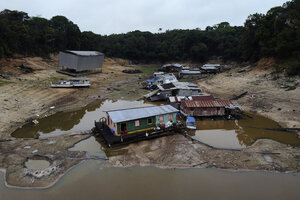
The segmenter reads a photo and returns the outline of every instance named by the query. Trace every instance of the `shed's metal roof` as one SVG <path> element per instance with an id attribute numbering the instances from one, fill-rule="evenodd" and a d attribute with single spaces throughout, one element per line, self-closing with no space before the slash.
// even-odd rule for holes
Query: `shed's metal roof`
<path id="1" fill-rule="evenodd" d="M 196 100 L 188 100 L 186 101 L 182 101 L 182 103 L 181 103 L 183 107 L 199 107 L 197 108 L 206 107 L 220 107 L 233 108 L 237 108 L 242 109 L 240 105 L 239 105 L 237 101 L 231 100 L 206 100 L 202 101 Z"/>
<path id="2" fill-rule="evenodd" d="M 95 56 L 104 55 L 103 53 L 96 51 L 77 51 L 71 50 L 67 50 L 63 52 L 68 53 L 70 53 L 75 55 L 84 56 Z"/>
<path id="3" fill-rule="evenodd" d="M 220 67 L 220 64 L 206 64 L 204 65 L 202 66 L 204 67 Z"/>
<path id="4" fill-rule="evenodd" d="M 197 96 L 187 96 L 189 97 L 181 96 L 172 96 L 168 97 L 169 102 L 171 103 L 175 103 L 180 102 L 186 100 L 200 101 L 204 101 L 215 100 L 215 98 L 211 95 L 201 95 Z"/>
<path id="5" fill-rule="evenodd" d="M 204 107 L 225 107 L 225 106 L 220 104 L 216 101 L 212 100 L 208 101 L 182 101 L 182 103 L 181 103 L 183 107 L 190 107 L 188 108 L 194 107 L 195 109 L 195 107 L 199 108 Z"/>
<path id="6" fill-rule="evenodd" d="M 164 105 L 162 106 L 156 106 L 137 108 L 126 109 L 120 110 L 116 110 L 106 111 L 113 122 L 116 123 L 138 119 L 149 117 L 166 114 L 178 112 L 178 110 L 170 105 Z"/>
<path id="7" fill-rule="evenodd" d="M 160 85 L 158 85 L 158 87 L 161 91 L 168 90 L 182 89 L 189 90 L 187 89 L 192 90 L 197 90 L 201 92 L 202 92 L 202 89 L 197 86 L 196 84 L 187 82 L 172 82 L 172 83 Z"/>

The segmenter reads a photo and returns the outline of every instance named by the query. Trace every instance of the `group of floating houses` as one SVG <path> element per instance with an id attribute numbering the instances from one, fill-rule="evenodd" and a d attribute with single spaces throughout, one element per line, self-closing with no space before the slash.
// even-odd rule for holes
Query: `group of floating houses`
<path id="1" fill-rule="evenodd" d="M 235 100 L 222 100 L 214 98 L 212 95 L 204 94 L 202 89 L 193 83 L 187 82 L 179 82 L 177 78 L 180 78 L 185 75 L 196 75 L 204 73 L 217 73 L 221 71 L 221 66 L 218 64 L 208 64 L 204 65 L 199 69 L 195 69 L 179 64 L 169 64 L 161 66 L 161 72 L 155 72 L 152 78 L 146 81 L 145 89 L 153 90 L 143 97 L 151 101 L 166 101 L 169 105 L 154 106 L 125 109 L 111 110 L 106 110 L 106 117 L 102 118 L 98 121 L 95 121 L 95 129 L 94 133 L 102 138 L 109 147 L 122 144 L 173 134 L 180 133 L 187 128 L 192 129 L 196 129 L 196 118 L 211 117 L 230 117 L 237 111 L 242 110 L 241 106 Z M 73 76 L 82 75 L 80 72 L 89 73 L 96 73 L 101 71 L 104 56 L 101 52 L 87 51 L 64 51 L 59 53 L 59 65 L 63 68 L 57 72 Z M 60 87 L 64 88 L 75 87 L 90 87 L 90 79 L 76 79 L 63 80 L 55 83 L 51 83 L 51 87 Z M 185 125 L 178 119 L 178 115 L 186 118 Z M 178 73 L 176 77 L 173 73 Z"/>
<path id="2" fill-rule="evenodd" d="M 212 95 L 204 94 L 202 89 L 196 84 L 188 82 L 179 82 L 174 73 L 155 72 L 152 78 L 146 81 L 147 85 L 143 88 L 153 90 L 144 96 L 144 98 L 153 101 L 166 101 L 169 105 L 124 109 L 106 111 L 106 117 L 100 120 L 95 122 L 96 130 L 96 135 L 101 136 L 109 147 L 112 146 L 163 136 L 182 132 L 187 129 L 196 129 L 196 118 L 216 118 L 214 117 L 229 119 L 237 113 L 239 113 L 242 109 L 236 100 L 223 100 L 214 98 Z M 184 117 L 186 119 L 184 123 L 177 121 L 178 116 Z"/>

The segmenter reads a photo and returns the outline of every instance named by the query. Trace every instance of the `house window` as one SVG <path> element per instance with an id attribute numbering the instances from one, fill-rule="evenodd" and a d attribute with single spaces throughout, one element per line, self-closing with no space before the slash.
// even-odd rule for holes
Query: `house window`
<path id="1" fill-rule="evenodd" d="M 147 121 L 148 125 L 152 124 L 153 123 L 152 118 L 148 118 Z"/>
<path id="2" fill-rule="evenodd" d="M 169 121 L 173 121 L 173 114 L 169 114 Z"/>
<path id="3" fill-rule="evenodd" d="M 136 127 L 140 126 L 140 121 L 138 120 L 135 121 L 135 125 Z"/>
<path id="4" fill-rule="evenodd" d="M 161 122 L 164 122 L 164 116 L 162 114 L 159 118 L 160 123 Z"/>

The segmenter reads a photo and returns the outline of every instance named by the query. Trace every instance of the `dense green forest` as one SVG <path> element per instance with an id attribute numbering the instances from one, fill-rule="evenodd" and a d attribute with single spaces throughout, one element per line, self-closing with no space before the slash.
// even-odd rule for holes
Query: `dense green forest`
<path id="1" fill-rule="evenodd" d="M 282 6 L 272 8 L 265 14 L 254 14 L 249 16 L 246 20 L 243 26 L 232 26 L 227 22 L 223 22 L 213 26 L 209 26 L 204 30 L 197 29 L 191 30 L 168 30 L 164 32 L 156 33 L 135 31 L 124 34 L 101 35 L 90 32 L 81 32 L 78 26 L 63 16 L 55 16 L 49 20 L 41 17 L 29 17 L 27 13 L 18 11 L 4 10 L 0 13 L 0 57 L 9 57 L 16 53 L 28 56 L 34 55 L 41 56 L 46 56 L 52 53 L 67 49 L 78 50 L 97 50 L 103 52 L 108 56 L 128 59 L 140 62 L 153 62 L 182 61 L 187 60 L 191 61 L 204 62 L 213 57 L 220 57 L 225 61 L 246 61 L 255 62 L 264 57 L 274 57 L 281 61 L 286 61 L 290 66 L 288 74 L 300 74 L 300 0 L 293 0 L 286 3 Z"/>

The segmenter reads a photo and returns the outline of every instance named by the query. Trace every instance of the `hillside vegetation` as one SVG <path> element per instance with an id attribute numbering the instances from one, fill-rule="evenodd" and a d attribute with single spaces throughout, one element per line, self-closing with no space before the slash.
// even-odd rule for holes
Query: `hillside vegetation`
<path id="1" fill-rule="evenodd" d="M 17 54 L 28 56 L 46 56 L 52 53 L 67 49 L 80 50 L 98 50 L 103 52 L 108 56 L 122 58 L 140 62 L 151 62 L 184 61 L 186 60 L 199 62 L 203 62 L 214 57 L 220 57 L 225 61 L 240 61 L 255 62 L 262 58 L 269 57 L 274 57 L 282 66 L 287 65 L 288 69 L 286 71 L 288 75 L 293 75 L 300 74 L 300 0 L 292 0 L 278 7 L 271 8 L 266 14 L 254 14 L 249 16 L 246 20 L 243 26 L 232 26 L 227 22 L 223 22 L 216 25 L 206 27 L 205 30 L 196 29 L 192 30 L 168 30 L 164 32 L 156 33 L 135 31 L 124 34 L 101 35 L 90 32 L 81 32 L 78 26 L 63 16 L 54 16 L 50 20 L 39 17 L 29 17 L 27 13 L 18 11 L 4 10 L 0 13 L 0 57 L 7 57 Z M 280 73 L 282 69 L 277 69 Z"/>

